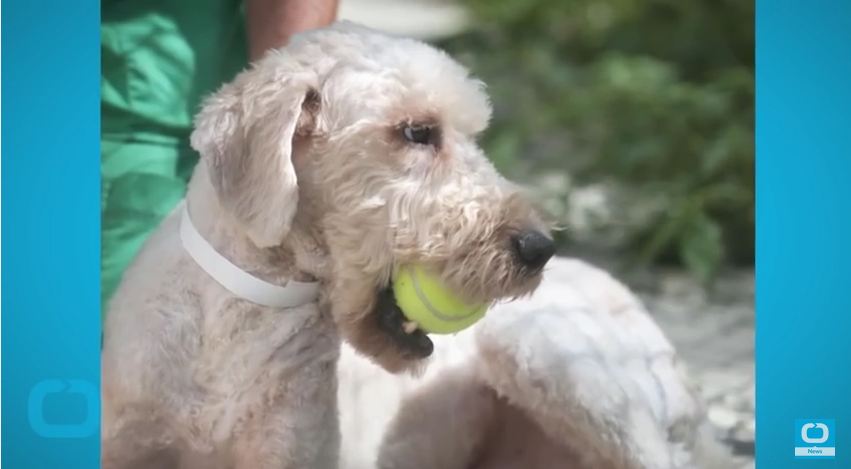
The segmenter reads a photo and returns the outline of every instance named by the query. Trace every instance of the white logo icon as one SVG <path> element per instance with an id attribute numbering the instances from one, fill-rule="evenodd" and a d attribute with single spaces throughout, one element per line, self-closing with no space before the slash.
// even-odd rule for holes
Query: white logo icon
<path id="1" fill-rule="evenodd" d="M 801 427 L 801 437 L 803 441 L 807 443 L 818 444 L 826 442 L 829 438 L 830 433 L 828 428 L 825 424 L 821 423 L 814 424 L 812 423 L 807 423 Z M 813 438 L 809 437 L 809 429 L 815 428 L 822 431 L 821 437 L 817 438 Z"/>

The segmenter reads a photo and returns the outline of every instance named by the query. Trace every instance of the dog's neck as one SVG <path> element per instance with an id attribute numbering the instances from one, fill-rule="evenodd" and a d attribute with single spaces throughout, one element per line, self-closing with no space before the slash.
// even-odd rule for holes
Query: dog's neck
<path id="1" fill-rule="evenodd" d="M 191 210 L 193 224 L 204 239 L 220 254 L 241 269 L 261 279 L 274 284 L 283 284 L 290 280 L 303 281 L 327 280 L 328 276 L 327 250 L 323 248 L 319 234 L 301 224 L 294 223 L 293 227 L 279 246 L 264 248 L 258 247 L 240 227 L 234 217 L 220 204 L 203 163 L 200 163 L 192 176 L 186 196 L 186 200 Z"/>

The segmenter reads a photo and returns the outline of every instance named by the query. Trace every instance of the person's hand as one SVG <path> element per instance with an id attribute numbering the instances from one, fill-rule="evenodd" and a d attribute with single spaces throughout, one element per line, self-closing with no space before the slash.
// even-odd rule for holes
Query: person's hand
<path id="1" fill-rule="evenodd" d="M 329 25 L 336 19 L 338 0 L 246 0 L 246 18 L 250 61 L 258 60 L 267 50 L 284 46 L 291 36 L 299 32 Z"/>

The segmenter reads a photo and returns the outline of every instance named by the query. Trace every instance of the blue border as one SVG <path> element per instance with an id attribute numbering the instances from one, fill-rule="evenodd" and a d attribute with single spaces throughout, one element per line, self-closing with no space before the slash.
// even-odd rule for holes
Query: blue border
<path id="1" fill-rule="evenodd" d="M 50 468 L 99 467 L 99 363 L 100 321 L 99 292 L 99 2 L 91 0 L 23 0 L 2 2 L 2 432 L 2 466 L 10 468 Z"/>
<path id="2" fill-rule="evenodd" d="M 93 0 L 2 1 L 2 119 L 2 222 L 3 226 L 2 295 L 3 464 L 7 467 L 96 467 L 98 458 L 97 397 L 100 321 L 98 300 L 99 212 L 98 150 L 99 132 L 99 4 Z M 848 207 L 851 202 L 851 86 L 851 2 L 836 0 L 819 2 L 764 0 L 757 3 L 757 400 L 757 468 L 849 467 L 851 369 L 851 218 Z M 836 419 L 837 458 L 830 461 L 794 460 L 795 419 Z M 50 405 L 44 396 L 52 396 L 82 405 L 82 415 L 67 406 Z"/>
<path id="3" fill-rule="evenodd" d="M 851 467 L 851 405 L 851 197 L 851 2 L 844 0 L 806 1 L 764 0 L 757 2 L 756 56 L 757 84 L 756 162 L 757 176 L 757 370 L 757 469 Z M 794 460 L 796 419 L 835 419 L 836 458 L 832 460 Z"/>

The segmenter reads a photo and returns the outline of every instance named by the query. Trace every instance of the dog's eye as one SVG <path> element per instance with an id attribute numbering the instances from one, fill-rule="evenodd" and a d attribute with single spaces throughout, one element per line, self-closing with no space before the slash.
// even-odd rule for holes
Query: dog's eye
<path id="1" fill-rule="evenodd" d="M 403 136 L 408 142 L 424 145 L 432 145 L 436 144 L 437 135 L 438 133 L 436 127 L 432 125 L 411 124 L 409 125 L 405 125 L 402 129 Z"/>

